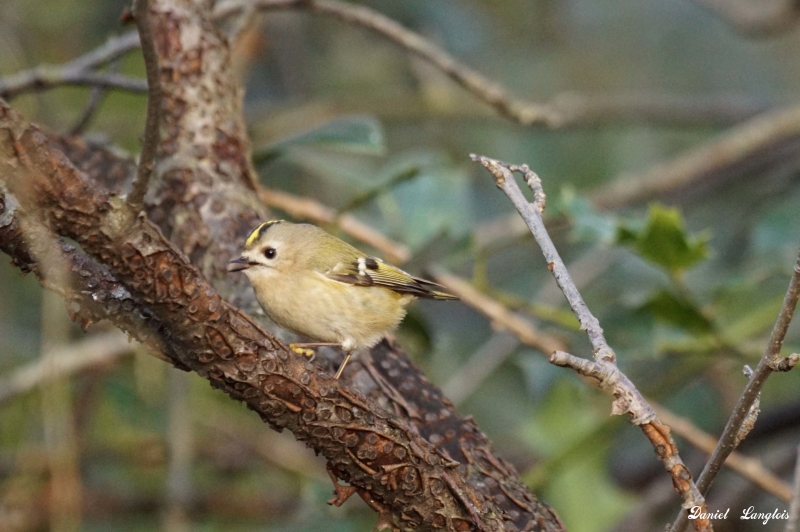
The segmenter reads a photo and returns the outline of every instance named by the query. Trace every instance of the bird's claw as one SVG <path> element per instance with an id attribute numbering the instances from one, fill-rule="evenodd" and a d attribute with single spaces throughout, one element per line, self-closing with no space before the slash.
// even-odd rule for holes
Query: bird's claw
<path id="1" fill-rule="evenodd" d="M 314 350 L 300 346 L 300 345 L 292 343 L 293 344 L 289 344 L 289 348 L 294 352 L 298 354 L 302 355 L 308 358 L 309 362 L 313 362 L 317 353 Z"/>

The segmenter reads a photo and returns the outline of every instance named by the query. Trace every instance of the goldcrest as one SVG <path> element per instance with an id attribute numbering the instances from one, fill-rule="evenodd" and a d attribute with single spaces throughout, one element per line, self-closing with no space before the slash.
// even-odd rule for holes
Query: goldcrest
<path id="1" fill-rule="evenodd" d="M 281 327 L 317 341 L 313 343 L 292 344 L 292 349 L 303 354 L 313 354 L 304 347 L 321 346 L 339 346 L 347 353 L 335 376 L 339 378 L 353 351 L 374 346 L 397 327 L 406 314 L 406 306 L 417 298 L 451 300 L 459 298 L 442 291 L 440 285 L 414 276 L 377 258 L 370 257 L 342 240 L 311 224 L 297 224 L 284 221 L 269 221 L 259 225 L 248 236 L 241 256 L 230 262 L 228 272 L 243 271 L 252 285 L 257 299 L 268 316 Z"/>

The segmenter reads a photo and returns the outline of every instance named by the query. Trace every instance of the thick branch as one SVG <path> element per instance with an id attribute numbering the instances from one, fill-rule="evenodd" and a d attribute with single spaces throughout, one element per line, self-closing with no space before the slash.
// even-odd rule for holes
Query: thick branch
<path id="1" fill-rule="evenodd" d="M 129 299 L 138 300 L 159 325 L 155 332 L 164 347 L 163 351 L 180 364 L 189 367 L 234 398 L 245 402 L 274 428 L 286 428 L 326 457 L 339 477 L 370 493 L 371 497 L 393 511 L 396 525 L 406 529 L 428 530 L 438 526 L 453 530 L 471 526 L 485 530 L 504 530 L 502 518 L 493 505 L 475 493 L 453 466 L 457 465 L 403 423 L 333 380 L 328 373 L 296 356 L 223 299 L 150 222 L 139 219 L 131 221 L 128 209 L 69 164 L 63 156 L 50 150 L 46 137 L 3 106 L 0 112 L 1 182 L 9 191 L 3 194 L 2 227 L 11 227 L 20 216 L 41 216 L 57 233 L 75 239 L 85 251 L 106 263 L 124 286 Z M 82 289 L 92 295 L 91 281 L 98 281 L 88 269 L 88 277 L 75 276 L 74 283 L 84 279 Z M 124 305 L 110 314 L 114 321 L 130 312 Z M 132 334 L 146 341 L 153 329 L 147 327 Z"/>

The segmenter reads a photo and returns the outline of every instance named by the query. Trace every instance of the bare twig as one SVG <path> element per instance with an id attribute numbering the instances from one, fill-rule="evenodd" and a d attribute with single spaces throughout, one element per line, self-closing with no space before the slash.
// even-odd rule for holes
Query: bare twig
<path id="1" fill-rule="evenodd" d="M 766 110 L 770 106 L 765 102 L 733 95 L 714 97 L 685 97 L 666 94 L 646 94 L 636 93 L 611 95 L 568 92 L 558 95 L 550 102 L 541 104 L 512 97 L 507 90 L 457 60 L 420 35 L 403 27 L 391 19 L 369 8 L 331 0 L 263 0 L 254 4 L 260 10 L 298 9 L 330 16 L 371 30 L 426 60 L 445 73 L 472 95 L 488 104 L 502 116 L 525 126 L 543 126 L 555 129 L 579 126 L 589 127 L 607 123 L 640 122 L 682 126 L 735 124 Z M 0 95 L 8 99 L 26 92 L 66 85 L 91 85 L 144 93 L 148 86 L 142 81 L 90 71 L 138 46 L 138 34 L 131 32 L 110 40 L 101 47 L 61 67 L 40 67 L 0 80 Z M 244 17 L 253 12 L 254 2 L 230 0 L 217 3 L 214 14 L 218 20 L 240 13 Z"/>
<path id="2" fill-rule="evenodd" d="M 74 124 L 68 129 L 67 136 L 76 136 L 82 134 L 91 122 L 91 121 L 103 100 L 106 94 L 106 88 L 94 86 L 91 90 L 85 108 Z M 120 60 L 115 60 L 110 63 L 109 68 L 110 73 L 117 73 L 120 64 Z"/>
<path id="3" fill-rule="evenodd" d="M 190 390 L 190 374 L 170 367 L 169 373 L 168 410 L 168 422 L 167 437 L 169 456 L 166 493 L 167 505 L 164 517 L 164 529 L 173 532 L 187 532 L 192 529 L 188 509 L 192 498 L 191 480 L 193 427 L 189 398 Z"/>
<path id="4" fill-rule="evenodd" d="M 135 214 L 139 213 L 142 209 L 150 178 L 154 170 L 155 158 L 160 138 L 159 132 L 160 124 L 160 110 L 162 97 L 157 52 L 155 46 L 148 5 L 148 0 L 134 0 L 134 14 L 140 38 L 147 77 L 148 90 L 147 109 L 143 143 L 136 174 L 132 185 L 132 189 L 127 198 L 128 205 Z"/>
<path id="5" fill-rule="evenodd" d="M 68 379 L 52 379 L 40 388 L 43 429 L 51 486 L 48 501 L 49 529 L 55 532 L 78 532 L 82 517 L 82 487 L 79 463 L 78 441 L 72 395 Z M 64 345 L 69 337 L 69 319 L 59 296 L 45 290 L 42 294 L 42 340 L 40 361 L 45 372 L 58 355 L 60 347 Z"/>
<path id="6" fill-rule="evenodd" d="M 409 260 L 411 253 L 407 246 L 388 238 L 360 221 L 351 214 L 345 213 L 340 215 L 332 208 L 310 198 L 297 196 L 292 194 L 272 189 L 262 188 L 259 193 L 259 197 L 267 206 L 281 210 L 298 220 L 308 220 L 318 223 L 335 225 L 347 235 L 380 251 L 389 261 L 401 264 Z"/>
<path id="7" fill-rule="evenodd" d="M 703 497 L 692 480 L 691 474 L 681 459 L 668 427 L 661 422 L 652 408 L 632 383 L 616 366 L 616 356 L 606 341 L 598 321 L 588 309 L 551 240 L 543 223 L 544 197 L 540 179 L 525 165 L 512 165 L 482 156 L 471 155 L 472 159 L 483 165 L 494 177 L 497 185 L 509 198 L 526 223 L 545 256 L 548 267 L 579 321 L 582 329 L 586 331 L 594 351 L 594 361 L 580 358 L 557 350 L 550 358 L 551 363 L 564 367 L 568 367 L 585 376 L 595 379 L 599 388 L 614 396 L 612 414 L 628 413 L 633 424 L 639 426 L 653 445 L 657 455 L 672 477 L 674 487 L 683 499 L 685 507 L 698 507 L 705 514 L 707 506 Z M 534 195 L 534 203 L 528 202 L 516 183 L 513 172 L 520 172 Z M 710 519 L 700 518 L 693 522 L 698 531 L 713 531 Z"/>
<path id="8" fill-rule="evenodd" d="M 65 85 L 100 87 L 141 93 L 147 91 L 146 81 L 119 74 L 89 71 L 69 71 L 60 69 L 48 70 L 43 67 L 32 71 L 24 76 L 16 76 L 0 80 L 0 96 L 9 100 L 18 95 L 31 89 L 42 90 Z"/>
<path id="9" fill-rule="evenodd" d="M 737 445 L 737 438 L 748 415 L 768 377 L 778 368 L 789 365 L 785 360 L 797 358 L 793 355 L 787 359 L 779 356 L 787 330 L 795 311 L 800 294 L 800 254 L 799 252 L 782 306 L 763 354 L 730 417 L 713 453 L 698 479 L 697 486 L 701 493 L 706 494 L 722 465 Z M 672 527 L 672 532 L 682 532 L 685 528 L 688 520 L 686 510 L 681 510 Z"/>
<path id="10" fill-rule="evenodd" d="M 465 363 L 461 364 L 453 376 L 449 378 L 441 388 L 454 405 L 458 406 L 466 399 L 471 396 L 484 380 L 490 375 L 511 355 L 517 351 L 521 343 L 516 336 L 508 332 L 496 332 L 482 345 L 473 353 Z"/>
<path id="11" fill-rule="evenodd" d="M 404 27 L 392 19 L 370 8 L 336 0 L 257 0 L 253 1 L 229 0 L 218 3 L 214 14 L 218 18 L 227 17 L 252 5 L 263 11 L 289 9 L 302 10 L 334 17 L 344 22 L 368 29 L 386 38 L 431 64 L 443 72 L 468 92 L 491 107 L 502 116 L 523 126 L 541 126 L 556 129 L 573 126 L 593 126 L 599 123 L 633 121 L 693 124 L 715 122 L 729 124 L 748 118 L 765 109 L 762 103 L 727 97 L 714 100 L 706 98 L 680 98 L 669 95 L 583 95 L 576 93 L 564 93 L 549 103 L 541 104 L 513 97 L 505 88 L 464 64 L 420 35 Z"/>
<path id="12" fill-rule="evenodd" d="M 60 348 L 57 354 L 46 364 L 42 359 L 15 370 L 5 378 L 0 379 L 0 404 L 48 383 L 56 379 L 80 372 L 86 369 L 111 362 L 122 356 L 131 352 L 133 348 L 127 336 L 117 331 L 92 336 L 69 347 Z"/>
<path id="13" fill-rule="evenodd" d="M 134 31 L 130 31 L 121 35 L 110 38 L 102 45 L 65 65 L 73 68 L 77 70 L 90 70 L 98 68 L 110 62 L 139 47 L 140 38 L 138 32 Z"/>
<path id="14" fill-rule="evenodd" d="M 758 117 L 725 133 L 715 140 L 705 144 L 699 148 L 657 165 L 642 175 L 623 176 L 615 180 L 608 186 L 591 195 L 592 203 L 601 208 L 613 208 L 643 202 L 676 189 L 681 189 L 698 182 L 720 177 L 726 174 L 735 174 L 744 159 L 754 159 L 767 150 L 774 150 L 778 147 L 795 143 L 790 155 L 795 157 L 799 150 L 794 146 L 800 139 L 800 105 Z"/>
<path id="15" fill-rule="evenodd" d="M 800 447 L 798 447 L 797 454 L 798 454 L 794 473 L 794 482 L 792 491 L 792 495 L 790 499 L 789 518 L 784 529 L 784 532 L 800 532 Z"/>
<path id="16" fill-rule="evenodd" d="M 557 337 L 537 331 L 533 325 L 517 315 L 496 300 L 482 293 L 473 287 L 466 281 L 448 272 L 440 267 L 432 267 L 430 270 L 435 281 L 442 285 L 464 302 L 489 318 L 495 328 L 512 332 L 522 343 L 538 350 L 547 355 L 565 348 L 564 342 Z"/>
<path id="17" fill-rule="evenodd" d="M 792 495 L 792 487 L 763 466 L 759 459 L 746 456 L 734 450 L 725 461 L 725 466 L 782 500 L 788 502 Z M 716 446 L 716 438 L 700 429 L 689 420 L 679 416 L 659 405 L 651 403 L 657 414 L 671 429 L 674 433 L 685 439 L 693 446 L 710 455 Z"/>
<path id="18" fill-rule="evenodd" d="M 136 92 L 147 92 L 147 86 L 145 81 L 109 73 L 93 72 L 93 70 L 123 55 L 139 46 L 139 36 L 135 31 L 113 38 L 94 50 L 62 66 L 41 66 L 0 79 L 0 97 L 9 99 L 32 90 L 41 90 L 64 85 L 80 85 L 101 86 Z"/>

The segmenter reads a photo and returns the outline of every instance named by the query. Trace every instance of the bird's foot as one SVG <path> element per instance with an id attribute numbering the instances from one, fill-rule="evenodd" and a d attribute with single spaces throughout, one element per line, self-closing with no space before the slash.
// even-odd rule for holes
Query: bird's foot
<path id="1" fill-rule="evenodd" d="M 313 349 L 309 349 L 302 344 L 290 343 L 289 347 L 292 351 L 298 354 L 305 356 L 309 359 L 309 362 L 311 362 L 315 359 L 316 353 Z"/>

